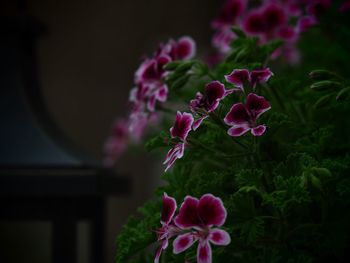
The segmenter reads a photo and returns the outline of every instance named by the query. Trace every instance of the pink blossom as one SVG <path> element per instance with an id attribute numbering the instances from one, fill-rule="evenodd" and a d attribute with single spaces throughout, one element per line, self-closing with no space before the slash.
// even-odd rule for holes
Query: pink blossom
<path id="1" fill-rule="evenodd" d="M 228 135 L 235 137 L 240 136 L 244 134 L 250 130 L 254 136 L 260 136 L 264 134 L 266 130 L 266 125 L 257 125 L 257 120 L 263 113 L 267 111 L 271 108 L 269 102 L 263 97 L 257 95 L 251 92 L 247 97 L 246 104 L 241 103 L 237 103 L 232 106 L 230 110 L 224 118 L 224 122 L 228 125 L 232 126 L 228 131 Z"/>
<path id="2" fill-rule="evenodd" d="M 190 104 L 190 108 L 193 113 L 194 114 L 199 117 L 193 123 L 193 130 L 196 130 L 200 125 L 204 119 L 208 118 L 210 113 L 215 111 L 219 105 L 220 101 L 233 92 L 234 92 L 234 89 L 226 90 L 223 84 L 218 81 L 212 81 L 206 85 L 204 94 L 197 92 L 195 99 L 191 100 Z"/>
<path id="3" fill-rule="evenodd" d="M 104 164 L 107 166 L 112 166 L 117 159 L 123 154 L 126 149 L 128 142 L 129 137 L 128 136 L 128 122 L 122 119 L 118 119 L 113 125 L 111 134 L 107 140 L 105 144 L 104 151 L 105 156 L 104 160 Z"/>
<path id="4" fill-rule="evenodd" d="M 338 10 L 341 12 L 345 12 L 349 10 L 350 8 L 350 0 L 345 0 L 342 4 Z"/>
<path id="5" fill-rule="evenodd" d="M 250 71 L 246 69 L 234 69 L 230 74 L 226 75 L 225 76 L 226 81 L 234 85 L 234 86 L 242 91 L 244 91 L 244 85 L 248 84 L 249 83 L 255 90 L 255 88 L 258 83 L 263 84 L 261 83 L 266 83 L 273 75 L 269 68 L 266 68 L 262 69 L 257 69 Z"/>
<path id="6" fill-rule="evenodd" d="M 188 229 L 190 232 L 178 235 L 173 243 L 173 253 L 178 254 L 186 250 L 190 247 L 198 240 L 197 255 L 197 263 L 212 263 L 212 253 L 211 244 L 214 245 L 225 246 L 229 244 L 231 240 L 229 235 L 225 230 L 219 229 L 225 222 L 227 214 L 226 210 L 221 199 L 210 194 L 205 194 L 199 199 L 190 196 L 186 196 L 185 199 L 180 208 L 179 214 L 175 218 L 175 224 L 182 229 Z"/>
<path id="7" fill-rule="evenodd" d="M 176 117 L 175 121 L 174 126 L 170 128 L 170 133 L 172 138 L 174 139 L 178 139 L 179 141 L 180 142 L 176 143 L 174 147 L 169 150 L 167 154 L 166 159 L 163 164 L 166 164 L 167 166 L 165 170 L 166 171 L 173 165 L 176 160 L 182 158 L 184 153 L 184 150 L 186 145 L 186 141 L 188 134 L 192 128 L 192 126 L 194 119 L 191 113 L 185 113 L 187 112 L 182 113 L 178 111 Z"/>
<path id="8" fill-rule="evenodd" d="M 160 242 L 160 246 L 156 252 L 154 263 L 158 263 L 162 252 L 164 250 L 168 247 L 169 239 L 176 235 L 181 231 L 173 222 L 173 218 L 177 207 L 176 200 L 165 193 L 163 195 L 163 203 L 161 215 L 161 220 L 160 220 L 162 227 L 157 230 L 158 242 Z"/>
<path id="9" fill-rule="evenodd" d="M 221 53 L 226 54 L 231 50 L 230 44 L 235 37 L 235 34 L 232 32 L 231 27 L 239 22 L 241 14 L 243 13 L 246 7 L 246 0 L 227 0 L 223 7 L 220 11 L 219 15 L 212 21 L 212 26 L 216 31 L 212 39 L 213 46 L 217 48 Z"/>

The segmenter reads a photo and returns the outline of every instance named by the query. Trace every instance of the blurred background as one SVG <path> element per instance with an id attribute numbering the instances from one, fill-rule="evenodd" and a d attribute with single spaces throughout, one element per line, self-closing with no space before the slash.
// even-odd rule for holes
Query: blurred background
<path id="1" fill-rule="evenodd" d="M 0 0 L 0 24 L 2 34 L 0 41 L 8 43 L 5 36 L 8 28 L 19 19 L 23 25 L 27 20 L 22 18 L 32 18 L 39 24 L 40 32 L 35 36 L 34 47 L 36 62 L 30 65 L 38 69 L 23 74 L 37 74 L 37 85 L 47 110 L 47 116 L 38 120 L 42 122 L 47 121 L 57 126 L 64 135 L 93 160 L 94 167 L 99 166 L 103 156 L 103 146 L 114 120 L 127 114 L 127 103 L 129 92 L 133 85 L 133 76 L 143 56 L 153 52 L 161 41 L 186 35 L 192 36 L 197 43 L 198 53 L 203 55 L 210 46 L 211 37 L 210 20 L 216 15 L 224 0 L 179 0 L 175 1 L 165 0 L 132 1 L 128 0 L 34 0 L 22 1 Z M 115 239 L 121 227 L 129 215 L 136 213 L 137 207 L 151 197 L 155 187 L 160 183 L 159 179 L 163 168 L 160 161 L 154 159 L 143 151 L 141 145 L 140 150 L 128 151 L 115 166 L 114 173 L 118 176 L 127 177 L 131 183 L 130 191 L 119 195 L 106 195 L 102 227 L 105 232 L 103 251 L 105 262 L 113 262 L 115 255 Z M 52 262 L 52 227 L 50 221 L 42 220 L 14 220 L 4 217 L 0 221 L 0 263 L 24 262 L 29 263 Z M 89 237 L 88 221 L 81 220 L 78 225 L 77 262 L 92 262 L 87 253 Z M 7 167 L 7 151 L 14 150 L 13 146 L 21 134 L 14 132 L 11 138 L 6 138 L 6 146 L 0 145 L 3 149 L 0 162 L 3 167 Z M 12 117 L 10 105 L 1 108 L 1 130 Z M 7 100 L 8 87 L 0 87 L 3 101 Z M 16 159 L 11 167 L 16 166 Z M 4 204 L 5 197 L 1 195 Z"/>

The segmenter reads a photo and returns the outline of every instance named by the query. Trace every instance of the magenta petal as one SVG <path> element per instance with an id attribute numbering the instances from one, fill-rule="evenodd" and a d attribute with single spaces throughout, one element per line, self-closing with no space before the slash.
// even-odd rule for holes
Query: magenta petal
<path id="1" fill-rule="evenodd" d="M 157 62 L 155 60 L 151 60 L 148 65 L 147 64 L 143 71 L 141 77 L 141 81 L 150 81 L 155 80 L 159 78 L 157 67 Z"/>
<path id="2" fill-rule="evenodd" d="M 349 0 L 345 0 L 342 4 L 338 10 L 340 11 L 338 12 L 345 12 L 350 9 L 350 2 Z"/>
<path id="3" fill-rule="evenodd" d="M 254 12 L 250 12 L 246 17 L 243 23 L 243 27 L 246 32 L 254 35 L 259 34 L 265 31 L 266 27 L 265 26 L 265 22 L 263 16 L 259 12 L 253 11 Z"/>
<path id="4" fill-rule="evenodd" d="M 294 42 L 296 41 L 298 36 L 296 31 L 293 27 L 289 26 L 284 26 L 278 29 L 277 35 L 282 39 L 289 42 Z"/>
<path id="5" fill-rule="evenodd" d="M 264 125 L 260 125 L 256 127 L 251 129 L 251 133 L 255 136 L 260 136 L 264 134 L 266 130 L 266 126 Z"/>
<path id="6" fill-rule="evenodd" d="M 185 113 L 182 113 L 178 111 L 177 114 L 174 126 L 170 129 L 170 131 L 172 138 L 178 137 L 179 138 L 183 140 L 186 140 L 187 137 L 189 132 L 191 129 L 194 119 L 192 115 L 192 114 L 184 112 Z"/>
<path id="7" fill-rule="evenodd" d="M 210 116 L 202 116 L 202 117 L 194 121 L 192 126 L 194 131 L 200 126 L 203 121 L 204 120 Z"/>
<path id="8" fill-rule="evenodd" d="M 200 199 L 198 205 L 198 213 L 200 218 L 203 225 L 207 226 L 211 226 L 215 225 L 217 226 L 221 226 L 225 223 L 227 213 L 222 201 L 220 198 L 216 197 L 211 194 L 204 194 Z"/>
<path id="9" fill-rule="evenodd" d="M 237 137 L 241 136 L 250 130 L 251 129 L 247 126 L 234 126 L 230 128 L 227 133 L 231 136 L 233 137 Z"/>
<path id="10" fill-rule="evenodd" d="M 211 231 L 210 229 L 209 240 L 212 244 L 223 246 L 224 246 L 228 245 L 231 241 L 230 235 L 225 231 L 220 229 L 212 229 Z"/>
<path id="11" fill-rule="evenodd" d="M 168 151 L 166 159 L 163 164 L 166 164 L 167 166 L 165 170 L 165 172 L 173 165 L 176 160 L 182 158 L 184 154 L 185 143 L 178 143 L 172 148 Z"/>
<path id="12" fill-rule="evenodd" d="M 158 101 L 163 102 L 165 102 L 167 99 L 168 92 L 168 88 L 167 85 L 162 85 L 159 89 L 156 95 Z"/>
<path id="13" fill-rule="evenodd" d="M 196 240 L 196 239 L 192 233 L 185 233 L 187 234 L 180 235 L 174 240 L 173 245 L 173 252 L 174 254 L 178 254 L 186 250 L 193 245 L 193 244 Z"/>
<path id="14" fill-rule="evenodd" d="M 173 217 L 175 213 L 177 206 L 176 201 L 174 198 L 170 197 L 165 193 L 163 195 L 163 203 L 161 217 L 161 223 L 168 224 L 169 224 Z"/>
<path id="15" fill-rule="evenodd" d="M 150 112 L 154 112 L 155 111 L 156 99 L 156 95 L 154 95 L 150 97 L 147 103 L 147 108 Z"/>
<path id="16" fill-rule="evenodd" d="M 227 114 L 224 119 L 224 122 L 229 125 L 240 125 L 244 124 L 248 125 L 250 118 L 246 108 L 242 103 L 237 103 L 232 106 L 230 110 Z"/>
<path id="17" fill-rule="evenodd" d="M 155 259 L 154 258 L 154 263 L 159 263 L 159 260 L 162 252 L 162 248 L 160 247 L 159 247 L 156 252 Z"/>
<path id="18" fill-rule="evenodd" d="M 208 109 L 209 111 L 213 111 L 215 110 L 217 106 L 217 102 L 222 99 L 225 95 L 225 86 L 221 83 L 218 81 L 212 81 L 206 85 L 205 92 L 208 105 Z"/>
<path id="19" fill-rule="evenodd" d="M 165 239 L 161 242 L 161 245 L 156 252 L 155 259 L 154 258 L 154 263 L 159 263 L 159 261 L 162 251 L 166 249 L 168 246 L 168 241 L 169 240 Z"/>
<path id="20" fill-rule="evenodd" d="M 191 100 L 189 106 L 189 107 L 192 112 L 196 112 L 198 108 L 202 107 L 202 103 L 203 95 L 199 92 L 197 92 L 195 98 L 196 99 Z"/>
<path id="21" fill-rule="evenodd" d="M 267 5 L 264 10 L 263 13 L 263 17 L 266 27 L 267 30 L 273 30 L 283 24 L 287 21 L 287 16 L 283 7 L 279 5 L 272 3 L 268 5 Z"/>
<path id="22" fill-rule="evenodd" d="M 190 59 L 193 58 L 196 52 L 196 45 L 194 40 L 190 37 L 188 37 L 186 36 L 179 39 L 177 43 L 177 59 L 184 60 Z"/>
<path id="23" fill-rule="evenodd" d="M 208 241 L 202 241 L 204 242 L 200 242 L 199 246 L 198 244 L 197 255 L 197 263 L 212 263 L 212 250 L 210 245 Z"/>
<path id="24" fill-rule="evenodd" d="M 243 90 L 243 87 L 244 83 L 250 81 L 250 77 L 249 72 L 247 69 L 234 69 L 229 75 L 225 75 L 225 77 L 226 81 L 234 85 L 235 87 L 240 89 Z"/>
<path id="25" fill-rule="evenodd" d="M 198 215 L 197 210 L 199 200 L 190 196 L 186 196 L 181 206 L 178 214 L 175 218 L 175 224 L 179 227 L 184 228 L 197 227 L 201 225 L 201 221 Z"/>
<path id="26" fill-rule="evenodd" d="M 246 106 L 251 115 L 251 117 L 255 120 L 259 118 L 262 114 L 271 108 L 270 104 L 269 103 L 264 97 L 256 95 L 257 94 L 251 93 L 247 96 L 247 99 Z"/>
<path id="27" fill-rule="evenodd" d="M 263 69 L 253 70 L 250 75 L 251 77 L 251 83 L 253 87 L 254 89 L 256 85 L 258 83 L 260 83 L 267 82 L 273 74 L 270 70 L 269 68 L 267 68 Z"/>
<path id="28" fill-rule="evenodd" d="M 217 30 L 212 39 L 212 45 L 218 49 L 222 54 L 226 54 L 227 53 L 231 50 L 231 46 L 230 45 L 232 41 L 235 37 L 235 35 L 232 31 L 230 27 L 224 27 L 222 28 Z"/>
<path id="29" fill-rule="evenodd" d="M 297 23 L 297 30 L 302 33 L 306 31 L 311 27 L 317 24 L 318 23 L 317 19 L 313 16 L 304 16 L 299 19 Z"/>
<path id="30" fill-rule="evenodd" d="M 235 88 L 231 89 L 225 90 L 225 95 L 223 96 L 227 97 L 226 96 L 238 91 L 240 91 L 240 89 L 236 89 Z"/>

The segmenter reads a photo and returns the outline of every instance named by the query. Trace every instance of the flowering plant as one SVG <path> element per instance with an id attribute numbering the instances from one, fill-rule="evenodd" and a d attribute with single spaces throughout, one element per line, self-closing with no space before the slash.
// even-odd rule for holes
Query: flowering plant
<path id="1" fill-rule="evenodd" d="M 147 151 L 157 150 L 164 162 L 165 173 L 162 178 L 168 183 L 156 190 L 157 198 L 147 203 L 140 209 L 142 219 L 130 218 L 118 238 L 117 262 L 199 262 L 346 262 L 350 241 L 350 177 L 350 128 L 349 79 L 350 65 L 349 60 L 350 32 L 348 16 L 349 1 L 313 0 L 268 0 L 260 1 L 228 0 L 212 23 L 214 31 L 213 44 L 217 50 L 215 56 L 205 62 L 195 58 L 196 43 L 188 36 L 162 44 L 152 56 L 144 60 L 135 74 L 135 85 L 130 94 L 130 114 L 127 119 L 117 121 L 105 148 L 107 166 L 111 164 L 123 152 L 130 141 L 137 142 L 150 136 L 146 144 Z M 148 127 L 153 125 L 153 133 Z"/>

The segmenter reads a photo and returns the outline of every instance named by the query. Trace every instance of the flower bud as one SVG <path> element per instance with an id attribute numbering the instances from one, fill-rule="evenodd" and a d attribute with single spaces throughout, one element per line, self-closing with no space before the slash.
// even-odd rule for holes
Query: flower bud
<path id="1" fill-rule="evenodd" d="M 337 101 L 344 101 L 348 96 L 350 92 L 350 87 L 345 87 L 347 88 L 344 88 L 341 90 L 340 91 L 337 95 L 336 98 Z"/>
<path id="2" fill-rule="evenodd" d="M 337 77 L 335 74 L 327 70 L 315 70 L 309 73 L 309 77 L 314 80 L 327 80 L 332 78 Z"/>
<path id="3" fill-rule="evenodd" d="M 310 86 L 311 88 L 312 89 L 316 91 L 328 91 L 333 90 L 337 88 L 341 87 L 341 85 L 340 83 L 335 81 L 334 81 L 325 80 L 321 81 L 314 83 Z"/>

